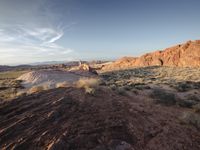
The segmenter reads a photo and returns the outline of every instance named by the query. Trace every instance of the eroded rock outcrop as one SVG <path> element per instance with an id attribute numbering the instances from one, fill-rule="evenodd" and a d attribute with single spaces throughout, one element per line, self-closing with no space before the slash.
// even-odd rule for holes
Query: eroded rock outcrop
<path id="1" fill-rule="evenodd" d="M 104 67 L 103 69 L 121 69 L 134 67 L 153 66 L 167 66 L 186 67 L 200 67 L 200 40 L 195 40 L 197 41 L 189 41 L 183 44 L 177 45 L 166 49 L 162 51 L 157 51 L 150 53 L 145 54 L 140 57 L 124 57 L 118 60 L 111 64 Z"/>

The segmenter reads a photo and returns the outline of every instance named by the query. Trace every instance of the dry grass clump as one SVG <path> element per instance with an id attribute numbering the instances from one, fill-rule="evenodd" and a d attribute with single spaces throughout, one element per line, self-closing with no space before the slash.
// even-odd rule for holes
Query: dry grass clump
<path id="1" fill-rule="evenodd" d="M 0 80 L 0 99 L 7 100 L 9 100 L 15 98 L 17 95 L 17 91 L 23 89 L 23 86 L 21 84 L 22 81 L 10 79 L 2 79 L 4 80 Z"/>
<path id="2" fill-rule="evenodd" d="M 71 84 L 66 81 L 62 82 L 56 84 L 56 88 L 63 88 L 71 86 L 69 85 Z"/>
<path id="3" fill-rule="evenodd" d="M 8 89 L 0 91 L 0 98 L 4 100 L 9 100 L 15 98 L 16 96 L 17 89 L 13 88 L 8 88 Z"/>
<path id="4" fill-rule="evenodd" d="M 30 94 L 37 93 L 45 90 L 47 89 L 43 86 L 33 86 L 33 87 L 29 89 L 27 93 Z"/>
<path id="5" fill-rule="evenodd" d="M 197 104 L 192 107 L 194 112 L 199 113 L 200 113 L 200 103 L 198 104 Z"/>
<path id="6" fill-rule="evenodd" d="M 3 88 L 21 88 L 22 90 L 23 86 L 21 85 L 22 81 L 20 80 L 14 80 L 10 79 L 6 79 L 4 80 L 0 80 L 0 86 L 1 90 Z"/>
<path id="7" fill-rule="evenodd" d="M 19 90 L 16 94 L 17 97 L 26 96 L 27 94 L 28 93 L 24 90 L 20 91 Z"/>
<path id="8" fill-rule="evenodd" d="M 76 84 L 78 88 L 89 87 L 97 87 L 99 85 L 100 81 L 100 79 L 94 78 L 81 78 L 78 82 L 77 80 L 77 84 Z"/>
<path id="9" fill-rule="evenodd" d="M 16 88 L 23 88 L 22 84 L 21 86 L 22 81 L 20 80 L 13 80 L 9 83 L 11 87 Z"/>
<path id="10" fill-rule="evenodd" d="M 150 96 L 151 96 L 156 103 L 161 104 L 168 106 L 175 105 L 176 103 L 176 99 L 177 99 L 175 94 L 171 92 L 164 90 L 166 89 L 161 89 L 155 88 L 157 89 L 153 89 L 153 90 Z"/>
<path id="11" fill-rule="evenodd" d="M 55 88 L 55 85 L 52 85 L 47 83 L 47 84 L 40 85 L 31 87 L 28 91 L 27 93 L 29 94 L 36 93 L 46 90 L 50 90 L 49 89 Z"/>
<path id="12" fill-rule="evenodd" d="M 86 93 L 90 94 L 94 94 L 95 93 L 95 89 L 97 89 L 98 88 L 100 83 L 101 83 L 101 80 L 96 78 L 81 78 L 80 80 L 76 82 L 76 87 L 79 88 L 84 88 Z"/>
<path id="13" fill-rule="evenodd" d="M 193 125 L 198 128 L 200 128 L 200 113 L 198 113 L 190 111 L 191 112 L 187 111 L 189 112 L 184 112 L 181 118 L 181 122 L 182 121 L 185 123 Z"/>

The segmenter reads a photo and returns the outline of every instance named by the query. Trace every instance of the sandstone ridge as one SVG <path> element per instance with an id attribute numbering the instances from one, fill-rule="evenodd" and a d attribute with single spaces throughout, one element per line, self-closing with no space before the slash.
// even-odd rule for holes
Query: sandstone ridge
<path id="1" fill-rule="evenodd" d="M 200 40 L 195 40 L 197 41 L 189 41 L 183 44 L 180 44 L 166 49 L 162 51 L 156 51 L 149 53 L 147 53 L 139 57 L 124 57 L 118 60 L 117 60 L 111 64 L 104 67 L 103 69 L 109 70 L 110 69 L 121 69 L 135 67 L 155 66 L 162 66 L 181 67 L 200 67 Z"/>

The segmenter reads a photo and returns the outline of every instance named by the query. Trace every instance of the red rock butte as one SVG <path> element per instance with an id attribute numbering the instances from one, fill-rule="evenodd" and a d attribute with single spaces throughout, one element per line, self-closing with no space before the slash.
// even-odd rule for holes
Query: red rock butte
<path id="1" fill-rule="evenodd" d="M 111 64 L 104 67 L 103 69 L 121 69 L 135 67 L 155 66 L 162 66 L 181 67 L 200 67 L 200 40 L 195 40 L 197 41 L 189 41 L 183 44 L 180 44 L 166 49 L 162 51 L 155 51 L 151 53 L 147 53 L 139 57 L 124 57 L 118 60 L 117 60 Z"/>

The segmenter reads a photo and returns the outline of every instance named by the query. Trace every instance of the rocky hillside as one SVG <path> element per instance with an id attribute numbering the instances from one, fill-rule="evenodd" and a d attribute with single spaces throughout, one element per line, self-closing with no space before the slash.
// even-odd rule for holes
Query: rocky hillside
<path id="1" fill-rule="evenodd" d="M 200 40 L 195 40 L 197 41 L 189 41 L 183 44 L 180 44 L 166 49 L 162 51 L 157 51 L 150 53 L 145 54 L 140 57 L 125 57 L 120 59 L 116 61 L 110 65 L 105 66 L 103 69 L 107 70 L 114 69 L 119 69 L 135 67 L 152 66 L 168 66 L 187 67 L 200 67 Z"/>

